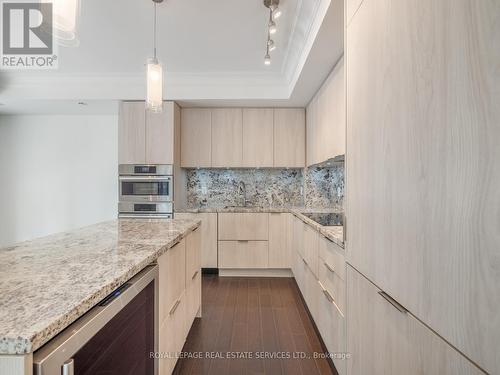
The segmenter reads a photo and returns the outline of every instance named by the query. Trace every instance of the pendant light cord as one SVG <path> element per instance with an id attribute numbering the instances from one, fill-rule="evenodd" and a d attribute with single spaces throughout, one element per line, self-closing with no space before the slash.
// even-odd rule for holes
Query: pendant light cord
<path id="1" fill-rule="evenodd" d="M 158 59 L 157 58 L 156 50 L 157 38 L 157 4 L 158 3 L 154 2 L 154 45 L 153 50 L 154 60 Z"/>

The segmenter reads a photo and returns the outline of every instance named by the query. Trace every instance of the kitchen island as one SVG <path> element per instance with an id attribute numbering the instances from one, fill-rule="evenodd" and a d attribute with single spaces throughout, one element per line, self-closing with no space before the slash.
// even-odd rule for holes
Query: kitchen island
<path id="1" fill-rule="evenodd" d="M 199 226 L 200 220 L 127 220 L 121 219 L 97 224 L 83 228 L 21 243 L 0 249 L 0 373 L 19 374 L 31 374 L 32 353 L 50 340 L 97 304 L 109 294 L 158 258 Z"/>

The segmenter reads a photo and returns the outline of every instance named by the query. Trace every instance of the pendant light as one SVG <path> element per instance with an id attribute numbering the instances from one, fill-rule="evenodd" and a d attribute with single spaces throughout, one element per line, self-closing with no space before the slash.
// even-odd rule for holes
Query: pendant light
<path id="1" fill-rule="evenodd" d="M 160 3 L 164 0 L 152 0 L 154 3 L 154 26 L 153 57 L 147 60 L 147 71 L 146 76 L 147 82 L 147 86 L 146 109 L 153 112 L 158 113 L 162 112 L 163 108 L 163 68 L 157 57 L 156 49 L 157 21 L 157 3 Z"/>
<path id="2" fill-rule="evenodd" d="M 52 0 L 53 12 L 53 30 L 54 36 L 58 44 L 69 47 L 73 47 L 78 45 L 79 41 L 77 37 L 77 32 L 79 24 L 80 8 L 80 0 Z"/>

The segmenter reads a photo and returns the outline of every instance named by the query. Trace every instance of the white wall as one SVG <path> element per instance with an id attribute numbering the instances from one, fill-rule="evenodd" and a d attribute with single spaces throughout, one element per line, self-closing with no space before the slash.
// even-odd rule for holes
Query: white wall
<path id="1" fill-rule="evenodd" d="M 18 115 L 14 116 L 0 116 L 0 246 L 6 245 L 115 218 L 117 214 L 118 187 L 117 134 L 118 118 L 114 115 Z"/>

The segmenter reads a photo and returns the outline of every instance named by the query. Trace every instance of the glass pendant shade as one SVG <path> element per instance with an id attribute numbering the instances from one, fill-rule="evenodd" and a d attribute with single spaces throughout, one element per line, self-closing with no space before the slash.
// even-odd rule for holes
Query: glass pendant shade
<path id="1" fill-rule="evenodd" d="M 162 112 L 163 106 L 163 70 L 162 66 L 157 59 L 150 59 L 147 64 L 147 89 L 146 108 L 151 111 L 157 113 Z"/>
<path id="2" fill-rule="evenodd" d="M 53 28 L 54 36 L 59 44 L 65 46 L 77 46 L 79 42 L 77 35 L 80 11 L 80 0 L 52 0 L 53 8 Z"/>

